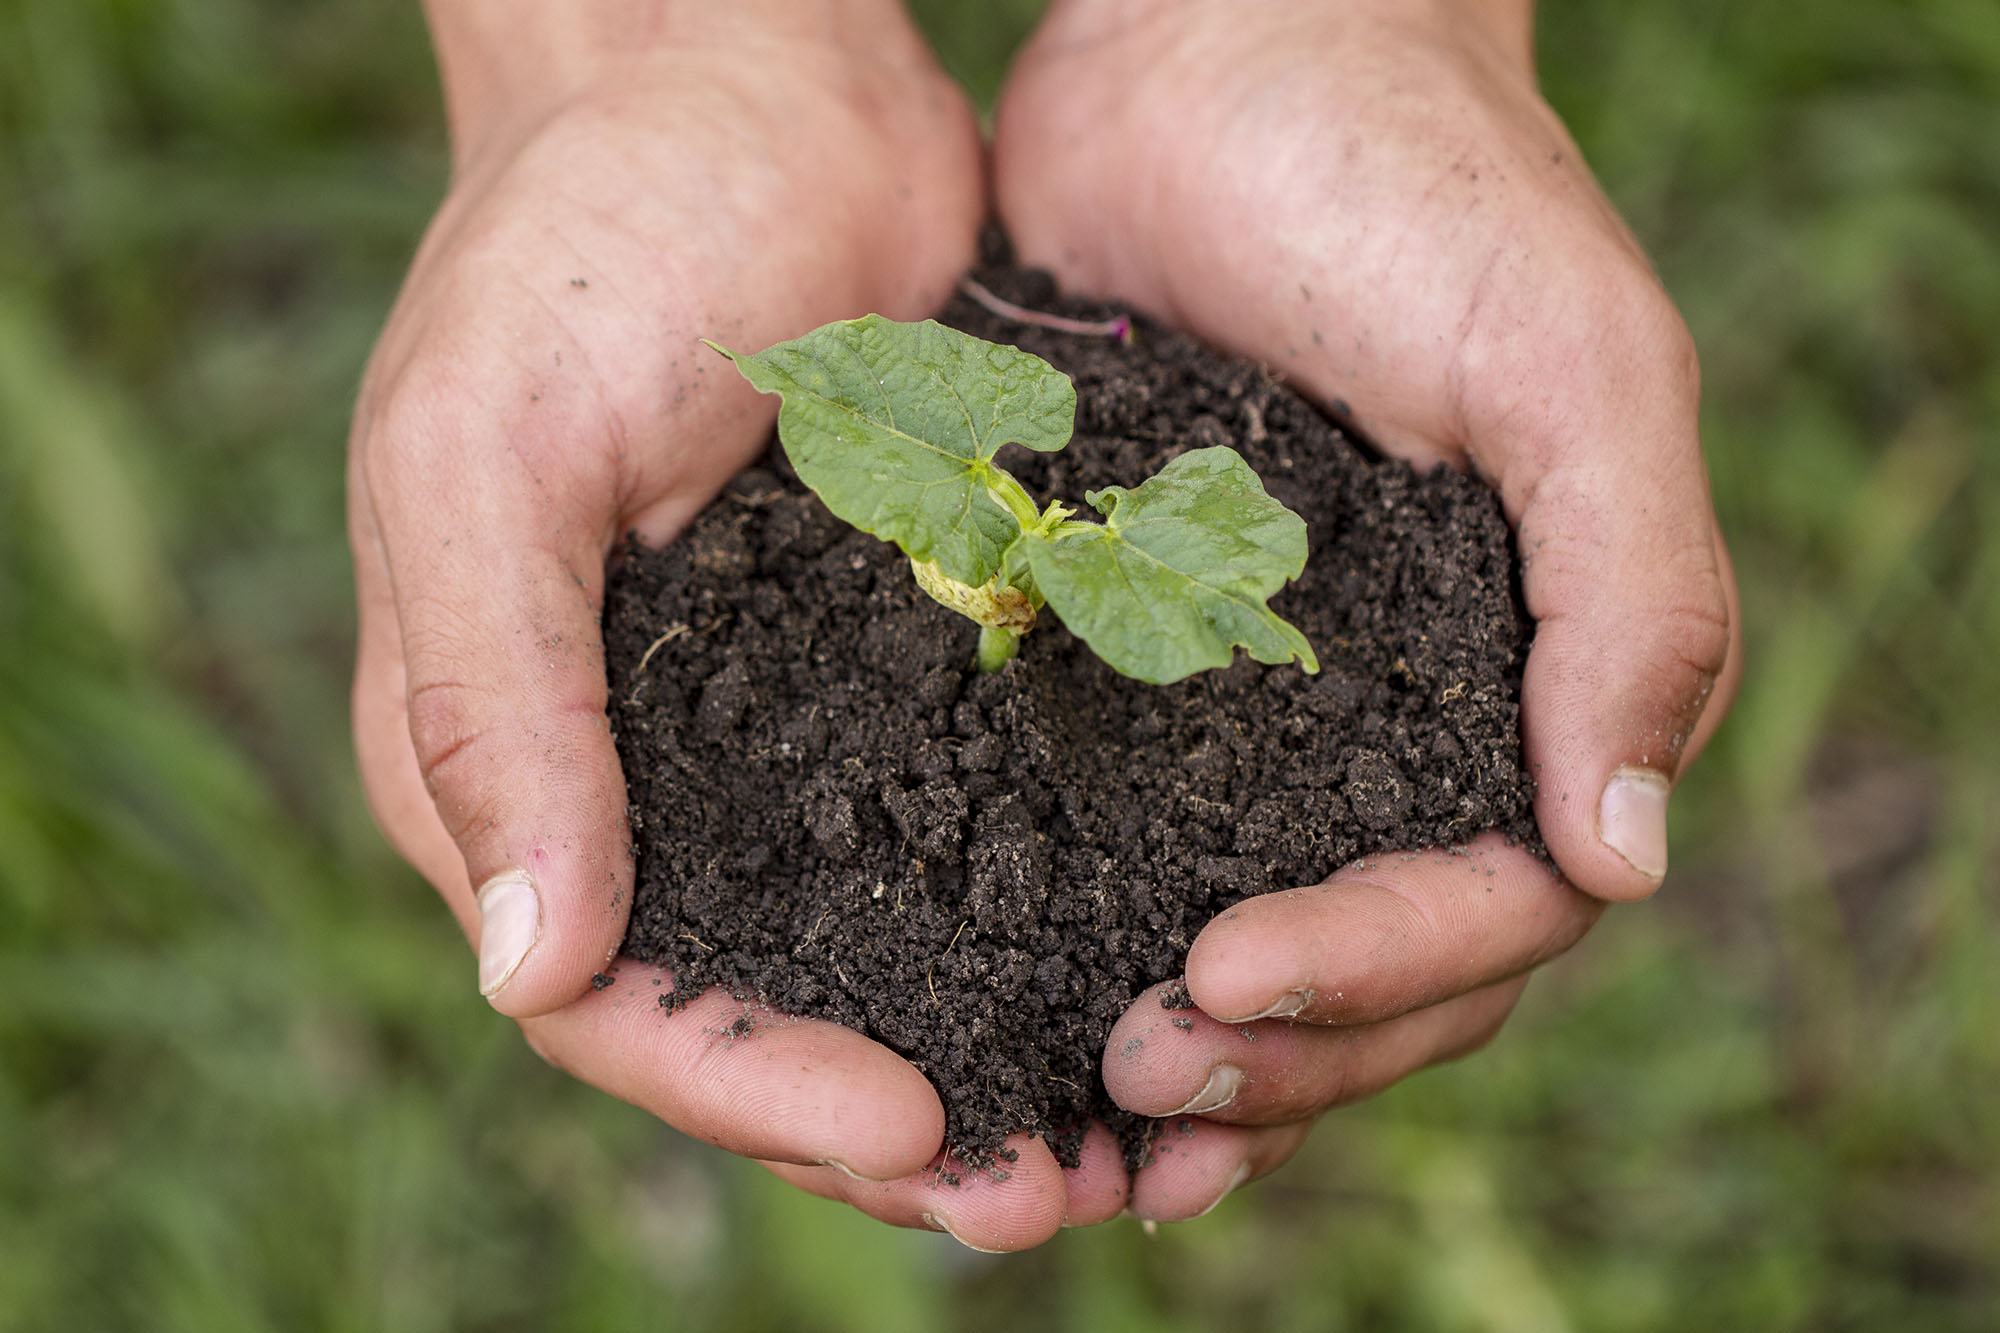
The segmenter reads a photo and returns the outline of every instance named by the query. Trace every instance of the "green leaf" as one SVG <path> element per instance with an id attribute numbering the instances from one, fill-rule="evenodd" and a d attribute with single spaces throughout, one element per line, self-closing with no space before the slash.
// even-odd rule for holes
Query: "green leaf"
<path id="1" fill-rule="evenodd" d="M 1037 587 L 1068 628 L 1120 673 L 1161 685 L 1228 663 L 1237 644 L 1265 664 L 1299 660 L 1308 672 L 1318 671 L 1317 659 L 1303 634 L 1267 607 L 1266 599 L 1303 570 L 1307 554 L 1305 521 L 1268 495 L 1254 472 L 1232 448 L 1203 448 L 1181 455 L 1135 490 L 1112 487 L 1085 496 L 1105 517 L 1105 524 L 1065 523 L 1049 533 L 1030 531 L 1022 544 Z"/>
<path id="2" fill-rule="evenodd" d="M 900 323 L 874 315 L 829 325 L 751 356 L 717 347 L 759 391 L 783 396 L 778 434 L 796 471 L 836 515 L 968 585 L 984 585 L 998 570 L 1002 554 L 1037 515 L 1018 483 L 989 463 L 996 449 L 1011 441 L 1042 452 L 1061 449 L 1072 435 L 1076 394 L 1069 378 L 1032 354 L 977 339 L 931 321 Z"/>

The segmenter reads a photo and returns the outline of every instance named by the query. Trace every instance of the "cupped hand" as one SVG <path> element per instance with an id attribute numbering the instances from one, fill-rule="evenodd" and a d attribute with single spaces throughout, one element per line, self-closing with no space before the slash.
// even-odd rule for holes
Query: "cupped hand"
<path id="1" fill-rule="evenodd" d="M 1395 456 L 1472 468 L 1497 488 L 1522 554 L 1524 600 L 1537 625 L 1523 688 L 1523 743 L 1538 786 L 1536 817 L 1559 869 L 1489 838 L 1458 855 L 1374 858 L 1311 888 L 1254 899 L 1214 920 L 1193 943 L 1186 980 L 1202 1014 L 1185 1033 L 1147 996 L 1114 1031 L 1104 1069 L 1113 1096 L 1134 1111 L 1202 1116 L 1196 1135 L 1133 1181 L 1133 1211 L 1161 1219 L 1191 1216 L 1295 1149 L 1313 1115 L 1484 1043 L 1499 1027 L 1533 967 L 1579 939 L 1606 903 L 1648 896 L 1665 875 L 1667 796 L 1725 708 L 1741 663 L 1734 588 L 1698 445 L 1696 356 L 1679 316 L 1535 87 L 1527 5 L 1516 0 L 1368 0 L 1333 6 L 1203 0 L 1056 0 L 1004 91 L 994 144 L 997 203 L 1024 261 L 1053 268 L 1067 289 L 1125 299 L 1217 344 L 1269 363 Z"/>
<path id="2" fill-rule="evenodd" d="M 546 1059 L 688 1131 L 894 1221 L 951 1228 L 970 1244 L 1009 1248 L 1038 1241 L 1125 1177 L 1061 1172 L 1042 1145 L 1024 1145 L 1009 1178 L 935 1189 L 943 1110 L 925 1078 L 893 1053 L 846 1029 L 816 1022 L 760 1021 L 749 1039 L 720 1040 L 741 1008 L 713 992 L 668 1018 L 654 1002 L 672 979 L 617 955 L 633 884 L 622 775 L 607 726 L 599 615 L 606 557 L 629 530 L 653 544 L 672 536 L 768 439 L 772 410 L 696 338 L 752 349 L 867 310 L 912 319 L 936 309 L 971 256 L 984 205 L 979 139 L 966 103 L 889 0 L 774 0 L 736 5 L 434 0 L 431 8 L 454 135 L 454 185 L 423 242 L 365 377 L 351 439 L 350 518 L 361 620 L 353 718 L 368 800 L 389 838 L 435 885 L 478 951 L 478 987 Z"/>

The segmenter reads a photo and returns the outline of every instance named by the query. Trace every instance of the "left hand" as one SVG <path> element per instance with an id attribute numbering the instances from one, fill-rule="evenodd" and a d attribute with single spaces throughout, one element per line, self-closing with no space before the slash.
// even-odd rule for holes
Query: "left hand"
<path id="1" fill-rule="evenodd" d="M 1126 1015 L 1108 1042 L 1105 1081 L 1119 1103 L 1141 1113 L 1202 1115 L 1196 1133 L 1134 1178 L 1131 1210 L 1164 1221 L 1193 1216 L 1291 1154 L 1318 1113 L 1484 1044 L 1498 1029 L 1534 967 L 1580 939 L 1607 903 L 1651 894 L 1666 871 L 1666 796 L 1727 707 L 1741 659 L 1734 588 L 1698 449 L 1696 357 L 1683 323 L 1534 84 L 1527 6 L 1519 0 L 1357 0 L 1337 7 L 1201 0 L 1057 0 L 1013 72 L 997 118 L 994 177 L 1000 211 L 1025 262 L 1052 268 L 1067 289 L 1126 300 L 1229 350 L 1259 358 L 1347 416 L 1391 455 L 1473 468 L 1497 488 L 1523 554 L 1523 596 L 1538 626 L 1523 685 L 1523 748 L 1538 782 L 1537 819 L 1560 870 L 1488 836 L 1459 856 L 1388 857 L 1340 871 L 1321 886 L 1251 899 L 1211 923 L 1193 944 L 1186 979 L 1200 1010 L 1193 1034 L 1176 1032 L 1150 992 Z"/>
<path id="2" fill-rule="evenodd" d="M 429 0 L 453 131 L 454 179 L 374 354 L 354 417 L 349 512 L 361 619 L 353 708 L 358 760 L 371 807 L 387 836 L 433 883 L 478 953 L 478 988 L 547 1061 L 696 1137 L 765 1162 L 781 1177 L 896 1224 L 942 1228 L 983 1249 L 1021 1248 L 1121 1207 L 1126 1176 L 1104 1133 L 1083 1168 L 1064 1172 L 1044 1144 L 1022 1141 L 1012 1169 L 945 1191 L 934 1182 L 946 1121 L 936 1091 L 910 1063 L 854 1030 L 821 1021 L 758 1022 L 749 1039 L 719 1037 L 745 1010 L 718 987 L 668 1016 L 655 1003 L 673 978 L 632 960 L 609 964 L 625 932 L 634 888 L 623 776 L 609 730 L 599 617 L 606 560 L 627 532 L 664 542 L 767 444 L 773 407 L 695 340 L 707 332 L 753 348 L 869 308 L 912 319 L 936 308 L 971 255 L 986 204 L 976 123 L 895 0 L 569 0 Z M 617 970 L 619 984 L 597 990 L 598 971 Z"/>

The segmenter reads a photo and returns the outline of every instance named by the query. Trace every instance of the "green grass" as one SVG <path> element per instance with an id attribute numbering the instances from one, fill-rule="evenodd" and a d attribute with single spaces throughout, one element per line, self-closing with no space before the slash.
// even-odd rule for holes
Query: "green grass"
<path id="1" fill-rule="evenodd" d="M 0 1328 L 578 1329 L 635 1323 L 706 1328 L 1349 1329 L 1989 1328 L 2000 1301 L 2000 928 L 2000 183 L 2000 29 L 1986 0 L 1792 6 L 1769 0 L 1550 6 L 1541 52 L 1550 92 L 1685 307 L 1705 356 L 1709 460 L 1744 587 L 1752 670 L 1733 720 L 1677 804 L 1676 883 L 1661 903 L 1616 911 L 1575 956 L 1547 971 L 1496 1048 L 1329 1119 L 1296 1164 L 1196 1225 L 1077 1233 L 1025 1258 L 987 1259 L 796 1195 L 543 1068 L 478 1000 L 451 923 L 369 828 L 345 745 L 350 602 L 339 517 L 339 463 L 352 384 L 443 177 L 434 85 L 415 8 L 399 0 L 257 4 L 244 0 L 0 4 L 0 1151 Z M 955 71 L 985 94 L 1036 5 L 920 5 Z"/>

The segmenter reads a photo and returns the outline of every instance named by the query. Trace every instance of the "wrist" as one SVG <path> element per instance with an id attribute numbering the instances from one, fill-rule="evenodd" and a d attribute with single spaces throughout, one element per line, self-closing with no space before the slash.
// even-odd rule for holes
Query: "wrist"
<path id="1" fill-rule="evenodd" d="M 1534 0 L 1439 0 L 1440 6 L 1462 20 L 1475 24 L 1496 47 L 1506 59 L 1532 78 L 1534 70 Z"/>
<path id="2" fill-rule="evenodd" d="M 1534 67 L 1534 0 L 1343 0 L 1321 12 L 1336 12 L 1364 24 L 1391 25 L 1402 30 L 1463 36 L 1470 30 L 1520 72 L 1532 79 Z M 1171 25 L 1179 16 L 1191 16 L 1203 10 L 1218 10 L 1239 20 L 1249 7 L 1241 0 L 1055 0 L 1044 26 L 1059 15 L 1073 34 L 1084 43 L 1151 24 Z M 1311 22 L 1314 12 L 1289 0 L 1264 0 L 1289 16 Z"/>
<path id="3" fill-rule="evenodd" d="M 643 83 L 677 61 L 684 81 L 691 57 L 721 61 L 768 59 L 776 49 L 816 46 L 858 48 L 873 40 L 885 22 L 907 25 L 899 0 L 736 0 L 719 6 L 710 0 L 422 0 L 439 68 L 454 161 L 461 166 L 487 142 L 506 139 L 542 121 L 562 106 L 599 90 Z"/>

